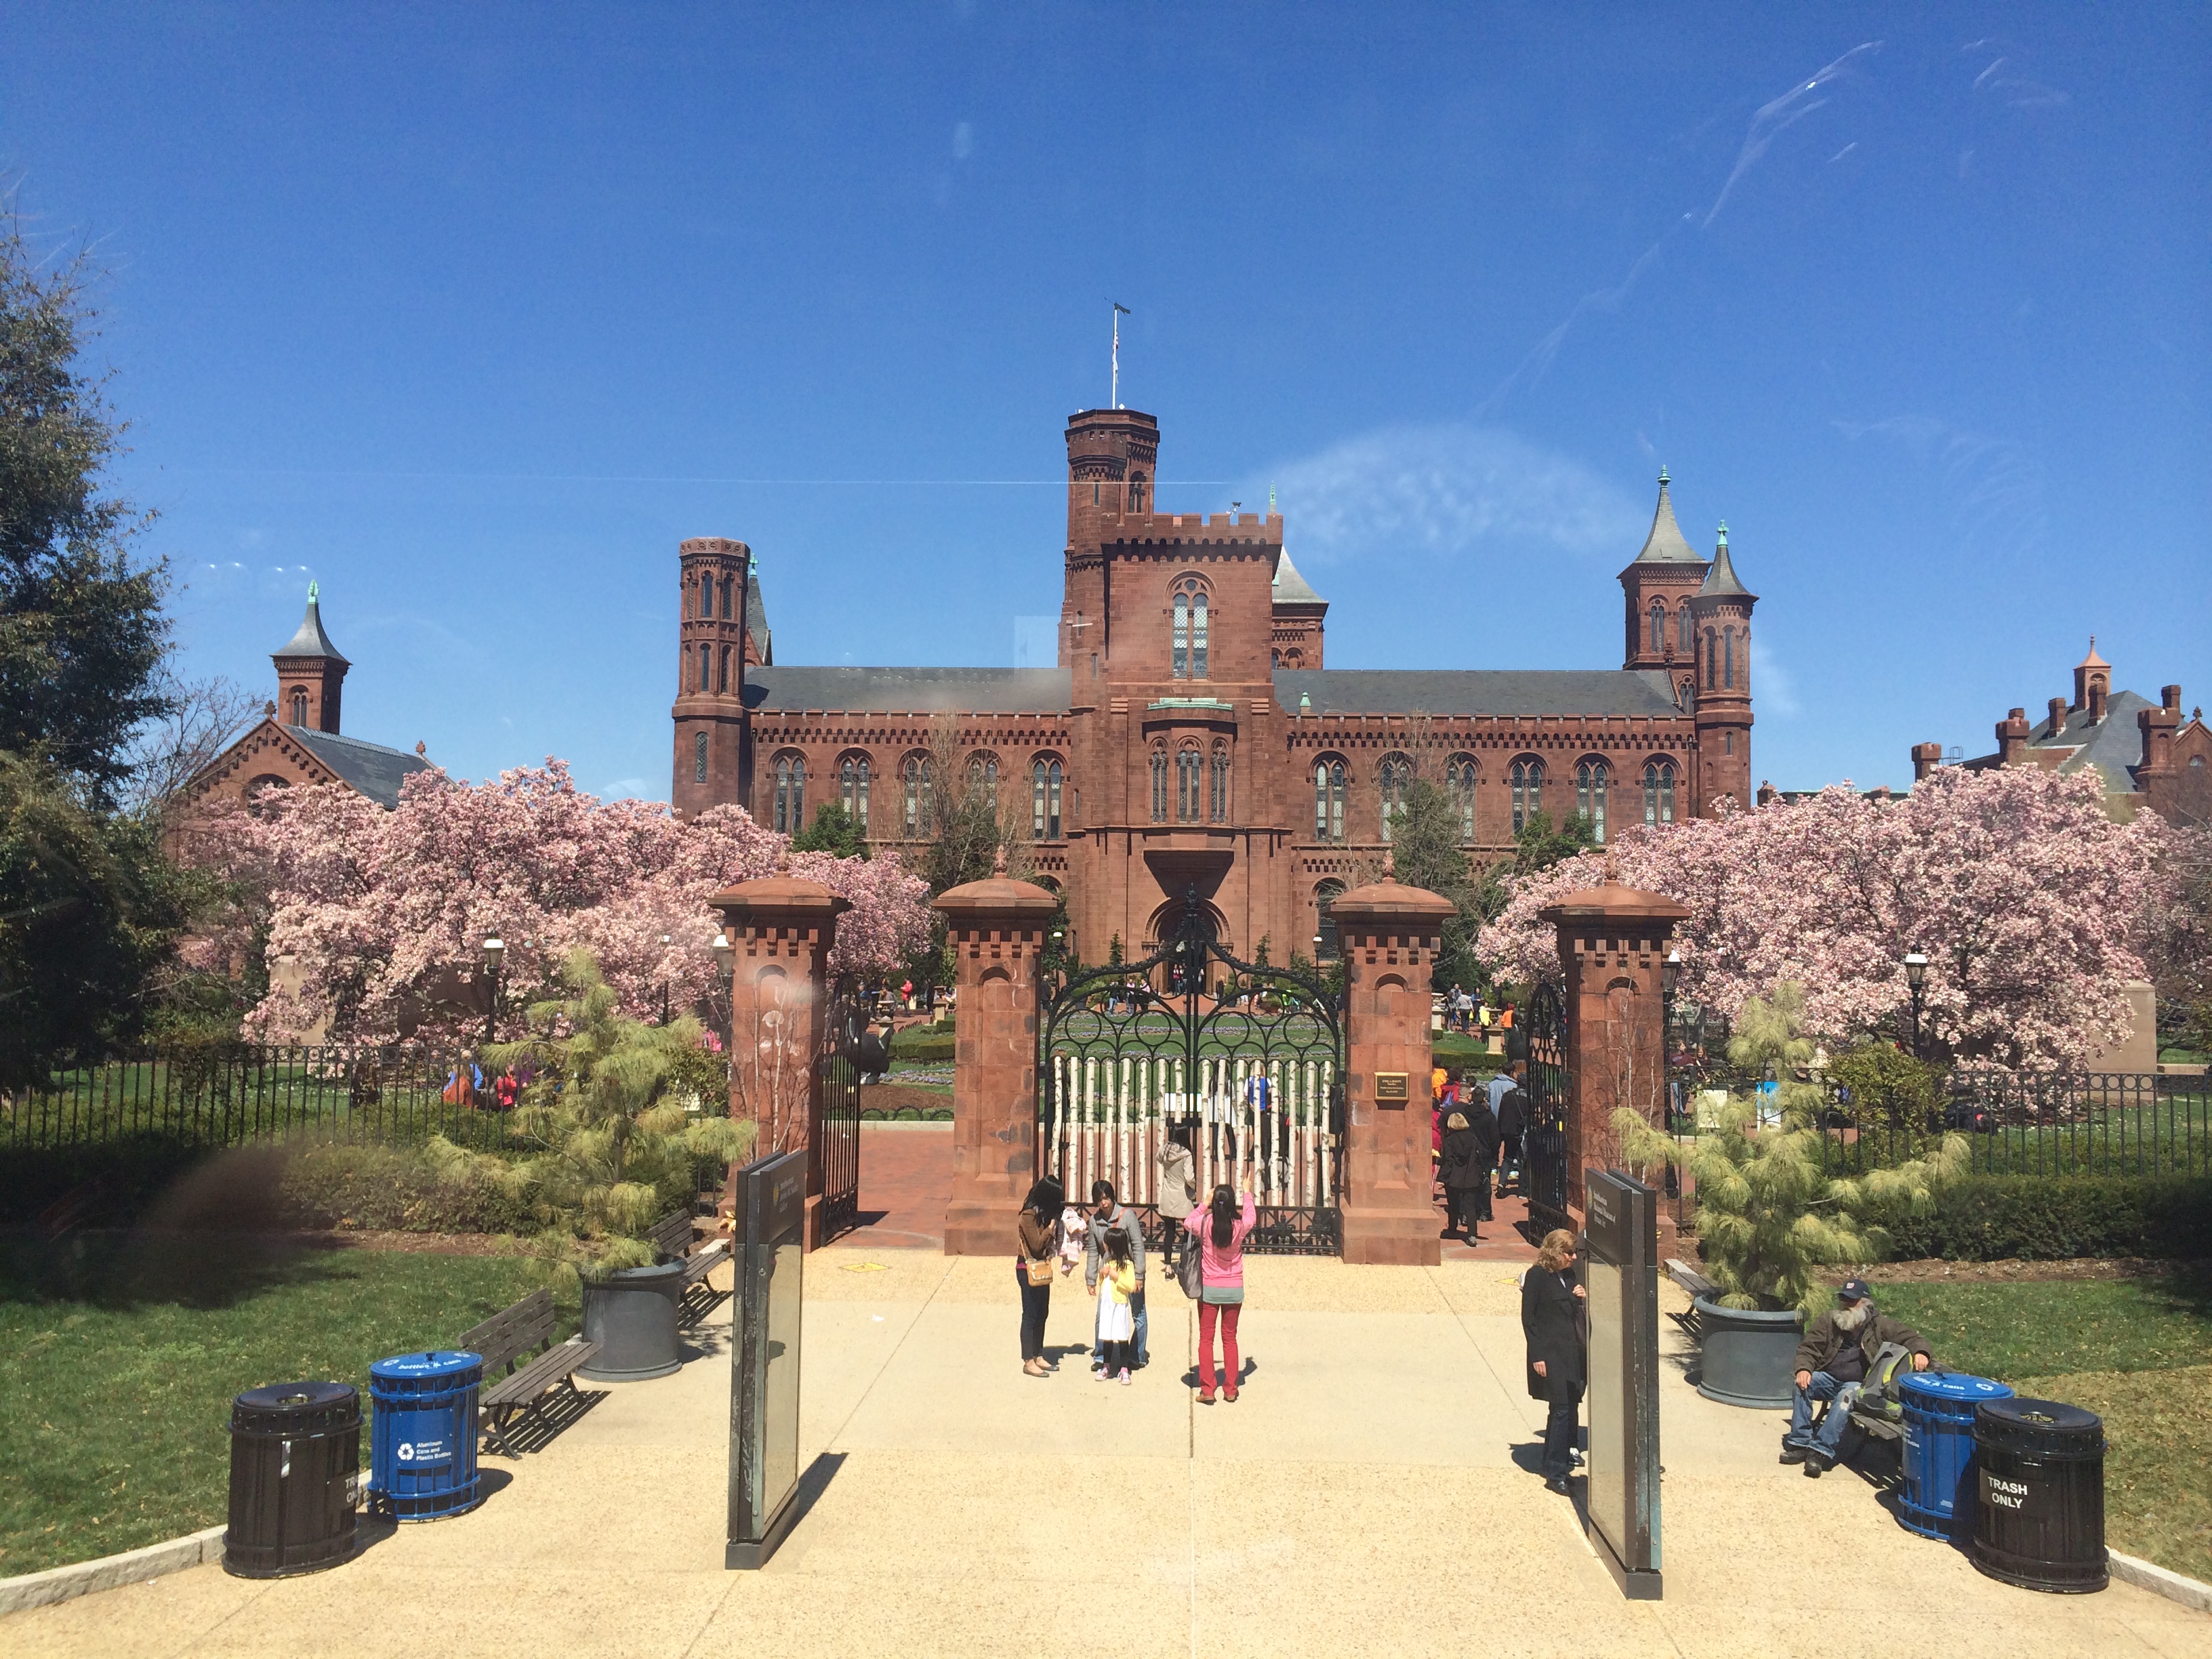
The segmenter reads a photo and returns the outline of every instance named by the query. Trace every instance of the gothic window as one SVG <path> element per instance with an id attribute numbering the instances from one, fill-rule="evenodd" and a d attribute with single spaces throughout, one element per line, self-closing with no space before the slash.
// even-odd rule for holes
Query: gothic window
<path id="1" fill-rule="evenodd" d="M 996 754 L 985 751 L 971 756 L 967 765 L 969 787 L 980 787 L 995 793 L 999 781 L 999 764 Z"/>
<path id="2" fill-rule="evenodd" d="M 1131 514 L 1146 512 L 1146 477 L 1141 473 L 1131 474 L 1127 489 L 1128 510 Z"/>
<path id="3" fill-rule="evenodd" d="M 865 834 L 868 826 L 871 763 L 866 754 L 848 753 L 841 759 L 839 765 L 839 791 L 841 805 Z"/>
<path id="4" fill-rule="evenodd" d="M 1724 628 L 1722 631 L 1722 641 L 1723 653 L 1723 684 L 1724 688 L 1733 689 L 1735 683 L 1735 630 L 1732 628 Z"/>
<path id="5" fill-rule="evenodd" d="M 1345 830 L 1346 766 L 1342 760 L 1331 757 L 1317 761 L 1315 770 L 1316 841 L 1326 842 L 1344 841 Z"/>
<path id="6" fill-rule="evenodd" d="M 733 605 L 733 577 L 725 574 L 720 582 L 721 615 L 725 620 L 733 619 L 736 614 Z"/>
<path id="7" fill-rule="evenodd" d="M 1707 628 L 1704 634 L 1704 689 L 1711 690 L 1715 688 L 1717 641 L 1716 630 Z"/>
<path id="8" fill-rule="evenodd" d="M 1171 677 L 1175 678 L 1208 678 L 1208 594 L 1200 578 L 1188 575 L 1176 582 L 1171 596 Z"/>
<path id="9" fill-rule="evenodd" d="M 1655 600 L 1650 607 L 1649 617 L 1650 651 L 1653 654 L 1663 653 L 1665 647 L 1665 611 L 1662 605 Z"/>
<path id="10" fill-rule="evenodd" d="M 717 692 L 726 693 L 729 690 L 731 656 L 731 648 L 726 646 L 720 648 L 718 668 L 717 684 Z"/>
<path id="11" fill-rule="evenodd" d="M 694 746 L 694 782 L 703 784 L 708 781 L 708 733 L 702 730 L 695 733 Z"/>
<path id="12" fill-rule="evenodd" d="M 1606 840 L 1607 812 L 1607 794 L 1609 769 L 1604 760 L 1593 758 L 1582 761 L 1577 766 L 1577 811 L 1590 826 L 1594 842 L 1601 845 Z"/>
<path id="13" fill-rule="evenodd" d="M 1378 772 L 1379 839 L 1388 844 L 1393 838 L 1393 817 L 1405 810 L 1406 797 L 1413 778 L 1413 769 L 1410 760 L 1401 754 L 1391 754 L 1383 759 Z"/>
<path id="14" fill-rule="evenodd" d="M 1694 629 L 1688 607 L 1686 604 L 1676 612 L 1676 646 L 1677 654 L 1685 658 L 1693 657 L 1694 652 Z"/>
<path id="15" fill-rule="evenodd" d="M 1164 742 L 1153 744 L 1150 757 L 1152 791 L 1152 820 L 1156 823 L 1166 823 L 1169 816 L 1169 763 L 1167 751 Z"/>
<path id="16" fill-rule="evenodd" d="M 1643 774 L 1644 794 L 1644 823 L 1650 826 L 1673 823 L 1674 819 L 1676 769 L 1671 760 L 1655 760 L 1647 763 Z"/>
<path id="17" fill-rule="evenodd" d="M 714 615 L 714 577 L 710 574 L 702 576 L 700 586 L 700 617 L 703 619 L 712 619 Z"/>
<path id="18" fill-rule="evenodd" d="M 1281 650 L 1275 649 L 1271 652 L 1271 667 L 1279 669 L 1283 665 L 1283 659 Z"/>
<path id="19" fill-rule="evenodd" d="M 774 767 L 774 792 L 772 807 L 772 827 L 780 834 L 796 835 L 805 827 L 805 768 L 803 755 L 787 751 L 775 757 Z"/>
<path id="20" fill-rule="evenodd" d="M 707 693 L 711 687 L 712 662 L 712 648 L 710 645 L 702 644 L 699 648 L 698 665 L 696 690 L 702 694 Z"/>
<path id="21" fill-rule="evenodd" d="M 1063 782 L 1062 763 L 1057 758 L 1039 758 L 1032 763 L 1033 838 L 1039 841 L 1055 841 L 1061 838 L 1061 799 Z"/>
<path id="22" fill-rule="evenodd" d="M 1176 817 L 1178 822 L 1193 823 L 1201 822 L 1202 801 L 1203 757 L 1196 744 L 1186 744 L 1179 749 L 1176 757 Z"/>
<path id="23" fill-rule="evenodd" d="M 1462 843 L 1472 843 L 1475 838 L 1475 799 L 1478 767 L 1473 756 L 1455 755 L 1449 763 L 1446 775 L 1447 790 L 1459 826 L 1459 838 Z"/>
<path id="24" fill-rule="evenodd" d="M 930 832 L 933 821 L 931 764 L 928 756 L 910 753 L 905 759 L 902 767 L 903 833 L 909 837 L 927 836 Z"/>
<path id="25" fill-rule="evenodd" d="M 1516 834 L 1528 825 L 1541 811 L 1542 762 L 1535 757 L 1524 757 L 1512 762 L 1510 772 L 1512 828 Z"/>
<path id="26" fill-rule="evenodd" d="M 1345 890 L 1344 883 L 1331 878 L 1320 883 L 1316 889 L 1317 960 L 1325 962 L 1336 960 L 1340 953 L 1338 927 L 1331 914 L 1333 903 Z"/>
<path id="27" fill-rule="evenodd" d="M 1211 823 L 1227 823 L 1230 817 L 1230 749 L 1226 739 L 1218 739 L 1212 744 L 1209 772 L 1208 818 Z"/>
<path id="28" fill-rule="evenodd" d="M 295 688 L 291 696 L 292 715 L 290 723 L 296 726 L 305 727 L 307 723 L 307 695 L 304 690 Z"/>

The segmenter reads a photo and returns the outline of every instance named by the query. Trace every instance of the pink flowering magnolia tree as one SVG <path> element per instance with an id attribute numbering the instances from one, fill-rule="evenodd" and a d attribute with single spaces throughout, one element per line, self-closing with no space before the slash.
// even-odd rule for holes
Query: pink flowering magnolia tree
<path id="1" fill-rule="evenodd" d="M 577 946 L 590 951 L 628 1016 L 657 1018 L 665 1001 L 681 1012 L 718 995 L 713 945 L 720 920 L 706 901 L 721 887 L 772 873 L 787 842 L 734 806 L 720 806 L 682 822 L 662 803 L 603 801 L 576 788 L 564 763 L 554 760 L 475 786 L 433 769 L 409 777 L 396 811 L 386 811 L 342 785 L 265 793 L 252 812 L 238 808 L 210 821 L 197 839 L 196 856 L 266 896 L 267 960 L 289 963 L 246 1023 L 248 1034 L 283 1042 L 323 1025 L 333 1041 L 391 1042 L 405 1025 L 480 1033 L 485 1005 L 481 945 L 488 933 L 503 940 L 496 1036 L 518 1038 L 527 1003 L 550 993 L 561 963 Z M 928 942 L 927 884 L 885 852 L 868 860 L 793 854 L 790 869 L 848 898 L 829 964 L 835 974 L 886 975 Z"/>
<path id="2" fill-rule="evenodd" d="M 2101 780 L 2092 769 L 2063 775 L 2024 766 L 1977 772 L 1943 768 L 1899 799 L 1877 804 L 1840 785 L 1805 800 L 1657 828 L 1631 827 L 1604 852 L 1585 853 L 1516 883 L 1504 910 L 1478 938 L 1476 951 L 1502 978 L 1527 979 L 1558 971 L 1554 930 L 1537 913 L 1565 892 L 1613 880 L 1672 896 L 1692 913 L 1676 935 L 1683 968 L 1678 994 L 1733 1020 L 1748 999 L 1786 981 L 1805 988 L 1805 1031 L 1834 1046 L 1875 1030 L 1902 1036 L 1911 1018 L 1903 956 L 1917 950 L 1929 960 L 1923 997 L 1925 1033 L 1956 1057 L 2022 1069 L 2095 1067 L 2097 1054 L 2124 1039 L 2130 1025 L 2124 983 L 2143 976 L 2143 930 L 2164 902 L 2166 827 L 2150 814 L 2123 825 L 2105 815 Z"/>

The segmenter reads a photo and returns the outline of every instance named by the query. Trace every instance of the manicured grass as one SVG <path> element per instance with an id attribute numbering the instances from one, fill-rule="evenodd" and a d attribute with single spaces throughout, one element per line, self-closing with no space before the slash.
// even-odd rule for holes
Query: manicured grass
<path id="1" fill-rule="evenodd" d="M 397 1352 L 451 1343 L 461 1331 L 537 1287 L 537 1268 L 523 1258 L 294 1249 L 246 1241 L 168 1241 L 159 1246 L 60 1255 L 17 1244 L 0 1254 L 0 1577 L 118 1553 L 219 1523 L 227 1517 L 229 1400 L 247 1388 L 299 1380 L 340 1380 L 362 1389 L 366 1418 L 368 1364 Z"/>
<path id="2" fill-rule="evenodd" d="M 2212 1581 L 2212 1275 L 2189 1274 L 2148 1279 L 1948 1285 L 1923 1283 L 1883 1285 L 1875 1289 L 1879 1306 L 1922 1331 L 1943 1366 L 2004 1381 L 2023 1396 L 2062 1401 L 2100 1414 L 2108 1443 L 2106 1472 L 2106 1538 L 2112 1547 L 2201 1580 Z"/>

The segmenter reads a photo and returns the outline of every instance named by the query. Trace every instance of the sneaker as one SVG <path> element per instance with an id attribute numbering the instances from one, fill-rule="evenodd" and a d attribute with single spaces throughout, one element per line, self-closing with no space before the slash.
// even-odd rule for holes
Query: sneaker
<path id="1" fill-rule="evenodd" d="M 1119 1381 L 1122 1385 L 1127 1386 L 1132 1383 L 1132 1374 L 1129 1369 L 1124 1368 L 1119 1373 Z"/>
<path id="2" fill-rule="evenodd" d="M 1102 1366 L 1094 1369 L 1092 1373 L 1094 1380 L 1103 1382 L 1112 1381 L 1113 1373 Z"/>

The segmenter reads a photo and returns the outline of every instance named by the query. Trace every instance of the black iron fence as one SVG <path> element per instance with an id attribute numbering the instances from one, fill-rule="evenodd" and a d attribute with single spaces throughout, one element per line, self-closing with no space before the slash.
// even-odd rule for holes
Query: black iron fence
<path id="1" fill-rule="evenodd" d="M 438 1133 L 470 1142 L 496 1137 L 500 1120 L 495 1083 L 459 1051 L 418 1047 L 285 1046 L 231 1042 L 161 1047 L 57 1072 L 45 1086 L 0 1096 L 0 1149 L 80 1147 L 142 1137 L 211 1148 L 307 1133 L 381 1143 L 420 1143 Z"/>

